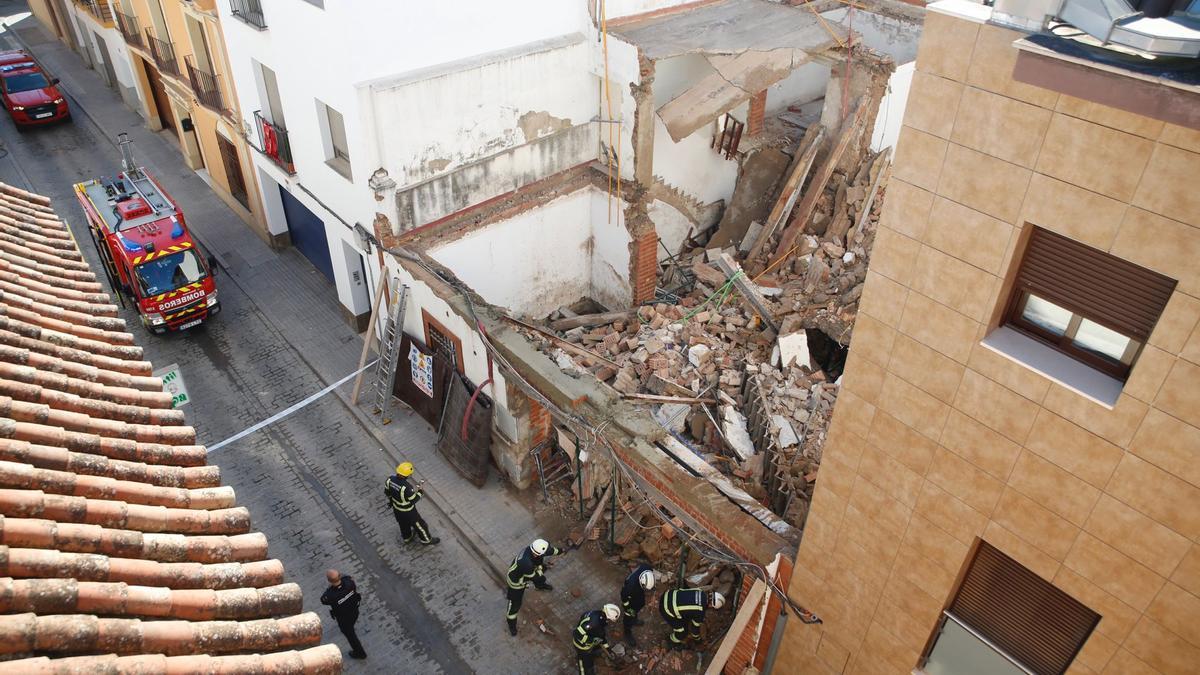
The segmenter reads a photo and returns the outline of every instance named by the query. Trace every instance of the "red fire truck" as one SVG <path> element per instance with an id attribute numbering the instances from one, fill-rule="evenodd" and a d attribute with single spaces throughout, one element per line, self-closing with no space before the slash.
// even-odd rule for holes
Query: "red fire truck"
<path id="1" fill-rule="evenodd" d="M 103 177 L 76 184 L 74 189 L 88 222 L 89 230 L 110 281 L 119 297 L 128 296 L 136 307 L 146 329 L 157 334 L 187 329 L 198 325 L 220 311 L 214 279 L 216 268 L 214 259 L 203 256 L 186 226 L 183 214 L 176 203 L 149 173 L 135 164 L 127 135 L 119 135 L 123 168 L 112 180 Z"/>

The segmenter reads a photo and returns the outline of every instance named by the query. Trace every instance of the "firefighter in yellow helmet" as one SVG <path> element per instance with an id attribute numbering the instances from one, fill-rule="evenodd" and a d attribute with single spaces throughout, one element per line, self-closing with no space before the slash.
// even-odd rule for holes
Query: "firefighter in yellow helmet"
<path id="1" fill-rule="evenodd" d="M 405 543 L 411 542 L 414 536 L 424 545 L 436 544 L 441 540 L 430 535 L 428 527 L 417 511 L 416 505 L 422 496 L 421 486 L 424 481 L 420 481 L 414 486 L 410 480 L 414 470 L 412 463 L 404 462 L 396 467 L 395 474 L 387 479 L 385 486 L 385 493 L 389 500 L 396 520 L 401 530 L 402 538 Z"/>

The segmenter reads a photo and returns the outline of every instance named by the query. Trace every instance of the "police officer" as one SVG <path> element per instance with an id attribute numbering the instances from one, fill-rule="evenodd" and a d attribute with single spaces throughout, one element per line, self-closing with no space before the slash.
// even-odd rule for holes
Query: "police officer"
<path id="1" fill-rule="evenodd" d="M 706 607 L 717 609 L 723 607 L 725 601 L 722 593 L 704 591 L 697 588 L 688 589 L 671 589 L 662 594 L 660 601 L 660 613 L 671 628 L 668 647 L 672 649 L 683 649 L 686 639 L 699 639 L 701 626 L 705 616 Z"/>
<path id="2" fill-rule="evenodd" d="M 546 580 L 544 574 L 544 557 L 563 554 L 563 550 L 552 546 L 545 540 L 540 538 L 535 540 L 514 558 L 507 573 L 507 591 L 508 607 L 506 619 L 510 634 L 515 636 L 517 632 L 517 614 L 522 604 L 525 587 L 531 581 L 538 590 L 554 590 Z"/>
<path id="3" fill-rule="evenodd" d="M 633 627 L 643 623 L 637 616 L 646 603 L 646 591 L 651 590 L 654 584 L 654 572 L 650 565 L 643 563 L 633 570 L 625 580 L 620 595 L 622 603 L 623 622 L 625 638 L 630 645 L 637 646 L 637 642 L 632 631 Z"/>
<path id="4" fill-rule="evenodd" d="M 575 649 L 577 662 L 577 674 L 582 675 L 594 675 L 596 648 L 601 647 L 607 650 L 609 646 L 606 635 L 607 626 L 609 622 L 615 622 L 621 615 L 620 609 L 614 604 L 604 604 L 602 610 L 593 610 L 582 615 L 573 633 L 573 644 Z"/>
<path id="5" fill-rule="evenodd" d="M 329 569 L 326 574 L 329 586 L 321 596 L 320 602 L 330 607 L 330 611 L 340 630 L 346 638 L 351 648 L 348 654 L 353 659 L 365 659 L 367 656 L 353 628 L 358 618 L 358 609 L 361 597 L 352 578 L 348 575 L 341 575 L 336 569 Z"/>
<path id="6" fill-rule="evenodd" d="M 395 475 L 388 478 L 385 485 L 385 494 L 389 498 L 395 518 L 401 530 L 402 538 L 405 543 L 411 542 L 415 534 L 423 545 L 439 544 L 440 538 L 430 536 L 426 522 L 422 519 L 415 505 L 423 497 L 419 482 L 415 488 L 409 479 L 414 470 L 413 463 L 403 462 L 396 467 Z"/>

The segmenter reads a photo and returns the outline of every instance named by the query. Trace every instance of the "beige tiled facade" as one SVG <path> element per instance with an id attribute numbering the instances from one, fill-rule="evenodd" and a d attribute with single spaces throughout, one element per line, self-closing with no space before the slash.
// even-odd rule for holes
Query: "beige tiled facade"
<path id="1" fill-rule="evenodd" d="M 789 594 L 824 619 L 818 626 L 789 621 L 774 670 L 801 673 L 909 673 L 919 660 L 976 537 L 984 539 L 1103 616 L 1071 668 L 1070 673 L 1194 673 L 1200 665 L 1200 305 L 1200 133 L 1013 81 L 1016 32 L 931 10 L 927 17 L 908 106 L 848 363 Z M 999 322 L 1022 233 L 1035 224 L 1165 274 L 1180 283 L 1114 406 L 1104 406 L 980 343 Z"/>

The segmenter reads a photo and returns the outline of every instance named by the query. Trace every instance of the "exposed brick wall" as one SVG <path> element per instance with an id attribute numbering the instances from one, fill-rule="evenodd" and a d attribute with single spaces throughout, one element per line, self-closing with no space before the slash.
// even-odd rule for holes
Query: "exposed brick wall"
<path id="1" fill-rule="evenodd" d="M 635 237 L 632 245 L 631 268 L 631 284 L 633 288 L 633 304 L 637 305 L 647 301 L 653 299 L 657 280 L 658 265 L 657 258 L 657 236 L 655 230 L 651 229 Z"/>
<path id="2" fill-rule="evenodd" d="M 764 126 L 765 108 L 767 96 L 766 90 L 763 90 L 750 99 L 746 132 L 750 136 L 755 136 L 761 133 Z"/>
<path id="3" fill-rule="evenodd" d="M 529 416 L 531 436 L 531 447 L 535 447 L 544 442 L 549 436 L 551 428 L 551 417 L 546 409 L 536 401 L 529 399 L 530 412 Z"/>

